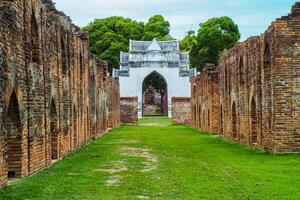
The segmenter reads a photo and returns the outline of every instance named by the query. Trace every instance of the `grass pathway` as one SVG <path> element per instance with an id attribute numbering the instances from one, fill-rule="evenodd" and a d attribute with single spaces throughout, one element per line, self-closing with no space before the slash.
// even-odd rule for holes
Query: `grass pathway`
<path id="1" fill-rule="evenodd" d="M 139 127 L 123 126 L 66 158 L 52 167 L 32 177 L 26 178 L 18 181 L 0 191 L 0 199 L 11 200 L 25 199 L 50 200 L 70 199 L 75 200 L 124 199 L 128 200 L 135 199 L 242 199 L 300 199 L 300 156 L 294 155 L 273 155 L 224 141 L 216 137 L 182 126 L 168 126 L 170 120 L 166 118 L 148 118 L 142 120 Z M 160 121 L 164 122 L 159 126 L 150 126 Z"/>

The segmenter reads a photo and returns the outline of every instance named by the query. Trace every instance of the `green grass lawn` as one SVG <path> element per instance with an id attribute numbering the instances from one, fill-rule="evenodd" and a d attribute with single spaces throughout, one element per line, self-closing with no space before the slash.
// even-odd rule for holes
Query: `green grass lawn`
<path id="1" fill-rule="evenodd" d="M 70 199 L 80 200 L 91 199 L 124 199 L 128 200 L 135 199 L 232 199 L 300 199 L 300 156 L 294 155 L 273 155 L 232 143 L 227 142 L 214 136 L 210 135 L 182 126 L 166 126 L 171 122 L 166 117 L 162 119 L 164 126 L 149 126 L 159 122 L 159 118 L 146 118 L 139 123 L 143 126 L 123 126 L 66 158 L 52 167 L 34 176 L 20 180 L 14 183 L 0 191 L 0 199 L 23 199 L 51 200 Z"/>

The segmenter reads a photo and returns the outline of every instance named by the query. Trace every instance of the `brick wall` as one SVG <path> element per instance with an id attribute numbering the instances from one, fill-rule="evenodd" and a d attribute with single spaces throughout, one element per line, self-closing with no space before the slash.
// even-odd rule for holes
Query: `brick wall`
<path id="1" fill-rule="evenodd" d="M 109 90 L 108 109 L 108 128 L 112 129 L 113 128 L 117 127 L 120 123 L 120 98 L 115 98 L 116 96 L 119 97 L 120 95 L 119 83 L 116 81 L 111 77 L 109 77 Z"/>
<path id="2" fill-rule="evenodd" d="M 89 53 L 87 34 L 80 32 L 79 28 L 73 24 L 70 19 L 61 12 L 56 10 L 51 0 L 16 0 L 12 1 L 4 0 L 0 2 L 0 119 L 0 146 L 2 150 L 0 154 L 0 186 L 5 184 L 9 177 L 22 177 L 31 175 L 50 165 L 54 159 L 59 159 L 88 143 L 91 139 L 103 135 L 109 128 L 113 128 L 119 125 L 119 88 L 118 83 L 108 77 L 108 68 L 107 63 L 100 60 L 93 55 Z"/>
<path id="3" fill-rule="evenodd" d="M 252 37 L 230 49 L 222 53 L 218 67 L 206 66 L 201 75 L 192 79 L 192 126 L 207 131 L 216 133 L 225 138 L 234 140 L 240 143 L 264 149 L 276 153 L 300 153 L 300 124 L 298 119 L 300 115 L 300 100 L 299 96 L 300 86 L 300 63 L 299 59 L 300 51 L 299 45 L 300 39 L 300 3 L 296 3 L 293 7 L 290 15 L 279 18 L 271 24 L 265 33 L 260 36 Z"/>
<path id="4" fill-rule="evenodd" d="M 191 112 L 191 98 L 187 97 L 172 97 L 172 123 L 176 125 L 182 124 L 184 125 L 188 125 L 190 124 Z"/>
<path id="5" fill-rule="evenodd" d="M 211 64 L 207 64 L 203 69 L 202 73 L 197 77 L 193 77 L 192 82 L 192 98 L 191 102 L 192 114 L 192 118 L 191 125 L 195 128 L 199 128 L 204 131 L 212 132 L 213 133 L 217 133 L 218 131 L 219 120 L 218 116 L 219 112 L 219 86 L 218 71 L 217 67 Z"/>
<path id="6" fill-rule="evenodd" d="M 137 125 L 138 123 L 138 97 L 121 97 L 120 100 L 120 116 L 121 122 L 122 124 L 133 125 Z"/>

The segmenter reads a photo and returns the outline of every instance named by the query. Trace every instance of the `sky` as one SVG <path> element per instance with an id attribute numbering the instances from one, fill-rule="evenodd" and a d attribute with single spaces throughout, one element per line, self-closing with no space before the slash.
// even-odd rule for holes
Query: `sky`
<path id="1" fill-rule="evenodd" d="M 230 16 L 239 27 L 241 34 L 241 42 L 251 36 L 259 35 L 264 32 L 271 23 L 275 19 L 288 14 L 296 0 L 53 0 L 56 4 L 57 9 L 64 12 L 69 16 L 76 25 L 83 27 L 94 20 L 113 16 L 121 16 L 139 21 L 147 22 L 150 17 L 159 14 L 164 16 L 171 24 L 171 36 L 177 39 L 182 39 L 189 30 L 198 30 L 199 24 L 204 22 L 210 18 L 215 17 Z"/>

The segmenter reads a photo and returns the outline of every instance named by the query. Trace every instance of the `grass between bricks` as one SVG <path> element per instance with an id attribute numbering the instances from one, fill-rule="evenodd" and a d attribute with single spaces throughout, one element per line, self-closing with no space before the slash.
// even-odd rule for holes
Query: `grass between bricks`
<path id="1" fill-rule="evenodd" d="M 19 180 L 0 191 L 0 199 L 11 200 L 36 199 L 40 200 L 81 199 L 164 199 L 300 199 L 300 155 L 274 155 L 249 148 L 223 140 L 214 136 L 183 126 L 167 126 L 171 121 L 166 118 L 147 118 L 140 121 L 141 126 L 123 126 L 114 130 L 109 134 L 93 142 L 79 151 L 67 157 L 50 168 L 43 171 L 34 176 Z M 150 126 L 161 120 L 165 126 Z"/>

